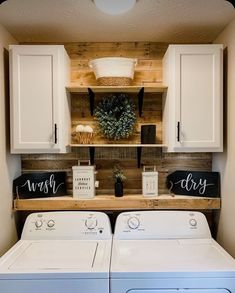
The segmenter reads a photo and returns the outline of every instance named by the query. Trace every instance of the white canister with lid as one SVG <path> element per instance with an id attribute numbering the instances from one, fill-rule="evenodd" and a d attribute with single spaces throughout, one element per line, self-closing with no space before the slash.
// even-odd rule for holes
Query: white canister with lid
<path id="1" fill-rule="evenodd" d="M 78 198 L 89 199 L 94 197 L 95 196 L 96 176 L 95 166 L 90 165 L 90 161 L 84 161 L 80 160 L 82 161 L 78 161 L 78 166 L 74 166 L 72 167 L 73 173 L 73 196 L 74 198 Z M 81 165 L 81 163 L 88 163 L 88 165 Z"/>
<path id="2" fill-rule="evenodd" d="M 148 197 L 153 197 L 158 195 L 158 173 L 156 170 L 156 166 L 145 166 L 143 167 L 142 178 L 142 192 L 143 196 Z"/>

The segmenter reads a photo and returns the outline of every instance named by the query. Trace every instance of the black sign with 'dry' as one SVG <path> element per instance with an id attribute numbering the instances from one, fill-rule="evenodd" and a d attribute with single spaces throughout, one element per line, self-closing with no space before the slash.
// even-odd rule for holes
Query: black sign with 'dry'
<path id="1" fill-rule="evenodd" d="M 33 173 L 23 174 L 19 177 L 13 181 L 13 189 L 15 196 L 26 199 L 29 198 L 40 198 L 45 197 L 62 196 L 66 195 L 66 172 L 46 172 L 42 173 Z"/>
<path id="2" fill-rule="evenodd" d="M 210 172 L 188 171 L 176 171 L 167 176 L 167 186 L 170 192 L 180 195 L 202 196 L 205 197 L 220 197 L 220 177 L 218 172 Z"/>

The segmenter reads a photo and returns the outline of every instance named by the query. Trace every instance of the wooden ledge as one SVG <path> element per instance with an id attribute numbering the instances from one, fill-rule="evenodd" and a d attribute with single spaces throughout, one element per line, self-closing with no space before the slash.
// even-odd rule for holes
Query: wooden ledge
<path id="1" fill-rule="evenodd" d="M 157 210 L 166 209 L 195 210 L 207 210 L 220 209 L 220 198 L 208 198 L 189 196 L 182 196 L 178 195 L 173 197 L 169 195 L 162 195 L 155 197 L 147 198 L 140 195 L 127 195 L 119 198 L 109 195 L 104 196 L 97 196 L 92 199 L 75 199 L 69 196 L 43 199 L 18 199 L 14 200 L 14 205 L 13 207 L 15 211 L 38 211 L 61 210 L 145 210 L 152 209 Z"/>
<path id="2" fill-rule="evenodd" d="M 71 144 L 68 146 L 73 147 L 102 147 L 100 148 L 107 147 L 114 147 L 112 148 L 120 147 L 118 148 L 129 147 L 127 148 L 131 147 L 133 148 L 136 147 L 153 148 L 160 148 L 167 147 L 167 145 L 165 144 L 130 144 L 126 143 L 126 144 L 104 143 L 106 144 Z"/>
<path id="3" fill-rule="evenodd" d="M 71 93 L 88 93 L 88 88 L 89 88 L 95 93 L 114 93 L 112 92 L 119 93 L 123 93 L 121 92 L 130 93 L 137 93 L 142 89 L 140 88 L 144 88 L 145 93 L 162 93 L 166 91 L 167 87 L 164 85 L 160 84 L 153 86 L 104 86 L 80 86 L 75 83 L 71 83 L 70 85 L 66 87 L 67 91 Z"/>

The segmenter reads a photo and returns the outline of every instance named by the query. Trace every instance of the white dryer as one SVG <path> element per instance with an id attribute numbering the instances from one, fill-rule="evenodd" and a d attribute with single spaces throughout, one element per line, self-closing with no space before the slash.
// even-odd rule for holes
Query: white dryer
<path id="1" fill-rule="evenodd" d="M 106 214 L 98 212 L 48 212 L 30 214 L 25 223 L 21 238 L 0 260 L 0 292 L 3 293 L 66 293 L 109 293 L 109 274 L 112 238 L 110 222 Z"/>
<path id="2" fill-rule="evenodd" d="M 117 219 L 114 236 L 111 262 L 110 283 L 111 293 L 224 293 L 235 293 L 235 261 L 217 242 L 212 239 L 206 218 L 203 214 L 198 212 L 178 211 L 147 211 L 145 212 L 129 212 L 120 214 Z"/>

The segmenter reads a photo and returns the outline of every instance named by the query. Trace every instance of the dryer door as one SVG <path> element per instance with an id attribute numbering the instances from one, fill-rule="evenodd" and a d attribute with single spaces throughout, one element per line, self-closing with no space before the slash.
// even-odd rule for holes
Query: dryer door
<path id="1" fill-rule="evenodd" d="M 147 289 L 145 290 L 133 290 L 127 291 L 130 293 L 227 293 L 231 292 L 225 289 Z"/>

